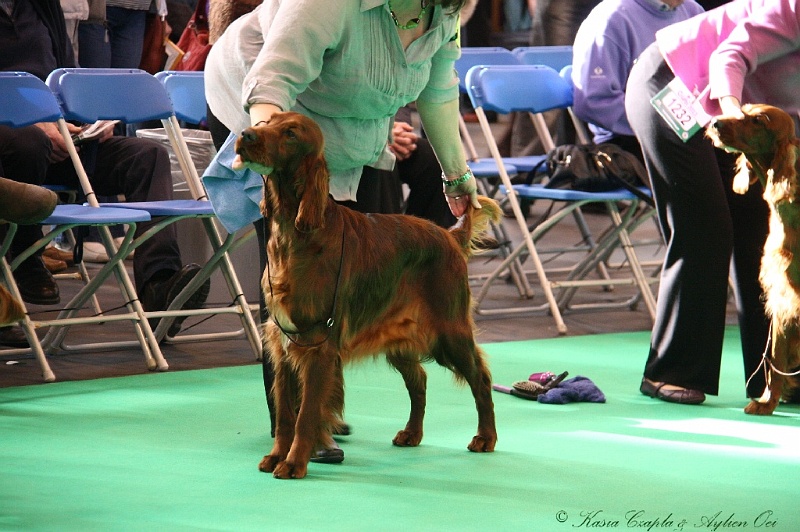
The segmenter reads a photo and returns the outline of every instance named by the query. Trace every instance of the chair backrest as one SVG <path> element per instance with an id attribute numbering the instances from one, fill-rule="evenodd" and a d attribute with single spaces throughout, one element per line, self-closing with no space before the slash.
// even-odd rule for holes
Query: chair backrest
<path id="1" fill-rule="evenodd" d="M 467 73 L 466 80 L 467 91 L 473 106 L 504 114 L 516 111 L 520 112 L 539 113 L 553 109 L 564 109 L 573 105 L 572 88 L 558 72 L 550 67 L 540 65 L 484 66 L 480 65 L 471 68 Z"/>
<path id="2" fill-rule="evenodd" d="M 23 127 L 39 122 L 55 122 L 62 117 L 61 110 L 55 97 L 43 81 L 31 74 L 24 72 L 0 72 L 0 124 L 12 127 Z"/>
<path id="3" fill-rule="evenodd" d="M 534 65 L 545 65 L 559 71 L 566 66 L 572 64 L 573 52 L 572 46 L 528 46 L 526 47 L 518 47 L 512 50 L 512 54 L 516 57 L 521 64 Z"/>
<path id="4" fill-rule="evenodd" d="M 192 124 L 199 124 L 207 120 L 207 108 L 205 94 L 204 75 L 203 71 L 163 71 L 155 74 L 156 78 L 164 85 L 172 102 L 175 114 L 179 119 Z"/>
<path id="5" fill-rule="evenodd" d="M 500 47 L 466 47 L 461 49 L 461 57 L 455 62 L 455 68 L 459 76 L 459 88 L 462 93 L 467 93 L 465 82 L 466 75 L 470 68 L 479 65 L 516 65 L 520 64 L 519 60 L 514 56 L 510 50 Z"/>
<path id="6" fill-rule="evenodd" d="M 133 123 L 154 120 L 168 119 L 173 113 L 171 100 L 162 84 L 153 76 L 145 71 L 137 69 L 63 68 L 52 71 L 47 79 L 47 85 L 56 96 L 66 119 L 89 123 L 103 119 L 117 119 L 127 123 Z"/>

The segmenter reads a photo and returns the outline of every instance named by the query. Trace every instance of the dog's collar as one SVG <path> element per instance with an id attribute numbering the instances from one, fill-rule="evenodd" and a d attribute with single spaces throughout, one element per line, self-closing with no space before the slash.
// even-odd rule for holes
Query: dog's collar
<path id="1" fill-rule="evenodd" d="M 327 320 L 318 322 L 313 324 L 302 331 L 289 331 L 283 326 L 278 321 L 274 315 L 269 316 L 281 332 L 293 343 L 299 347 L 316 347 L 325 343 L 329 339 L 335 323 L 335 314 L 337 307 L 338 295 L 341 282 L 345 252 L 345 237 L 346 225 L 342 224 L 342 231 L 339 270 L 334 290 L 333 299 L 329 318 Z M 316 327 L 324 325 L 328 331 L 324 338 L 319 342 L 304 344 L 291 336 L 293 335 L 299 337 L 303 336 Z M 270 295 L 272 298 L 272 288 L 271 277 L 269 267 L 269 260 L 267 260 L 266 269 L 266 273 L 270 291 Z M 267 249 L 266 242 L 265 243 L 265 249 Z"/>

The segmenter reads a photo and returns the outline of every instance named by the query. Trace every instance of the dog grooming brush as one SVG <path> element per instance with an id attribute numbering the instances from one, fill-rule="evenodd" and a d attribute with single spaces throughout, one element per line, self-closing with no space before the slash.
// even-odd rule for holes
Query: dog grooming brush
<path id="1" fill-rule="evenodd" d="M 561 381 L 569 375 L 566 371 L 558 375 L 547 372 L 534 374 L 527 380 L 514 382 L 511 387 L 508 387 L 496 384 L 492 386 L 493 390 L 531 400 L 537 400 L 538 396 L 557 386 Z"/>

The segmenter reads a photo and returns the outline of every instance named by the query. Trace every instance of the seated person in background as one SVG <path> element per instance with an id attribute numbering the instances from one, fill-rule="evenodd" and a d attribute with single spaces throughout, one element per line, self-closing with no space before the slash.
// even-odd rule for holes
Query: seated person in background
<path id="1" fill-rule="evenodd" d="M 427 139 L 418 136 L 413 129 L 410 107 L 406 106 L 397 111 L 392 132 L 392 141 L 389 145 L 390 150 L 396 155 L 397 162 L 392 173 L 410 188 L 406 203 L 405 214 L 427 219 L 445 228 L 452 226 L 457 220 L 452 214 L 441 191 L 442 187 L 441 180 L 442 170 Z"/>
<path id="2" fill-rule="evenodd" d="M 579 26 L 600 0 L 528 0 L 528 7 L 532 19 L 529 46 L 572 46 Z M 532 122 L 524 113 L 511 113 L 511 127 L 507 128 L 498 142 L 501 153 L 513 156 L 522 156 L 542 154 L 546 152 L 542 141 L 536 132 Z M 556 145 L 575 143 L 575 132 L 565 110 L 557 109 L 544 112 L 543 116 L 549 131 Z"/>
<path id="3" fill-rule="evenodd" d="M 112 195 L 123 194 L 128 201 L 171 200 L 173 191 L 168 151 L 157 142 L 141 138 L 109 136 L 80 146 L 81 157 L 94 187 L 99 194 Z M 56 68 L 73 66 L 71 45 L 66 33 L 63 13 L 58 0 L 18 0 L 0 5 L 0 71 L 27 71 L 43 79 Z M 22 128 L 0 127 L 0 162 L 8 179 L 34 184 L 65 184 L 77 187 L 77 176 L 67 153 L 65 143 L 55 123 L 41 123 Z M 145 311 L 165 310 L 176 294 L 201 270 L 195 263 L 183 267 L 174 224 L 160 231 L 137 248 L 133 263 L 135 284 Z M 14 272 L 23 300 L 35 304 L 51 305 L 60 303 L 59 288 L 43 263 L 40 254 L 34 254 Z M 27 248 L 43 235 L 39 225 L 24 225 L 19 227 L 9 252 L 13 255 Z M 0 344 L 18 343 L 25 340 L 20 328 L 0 331 Z M 187 302 L 184 308 L 198 308 L 204 304 L 209 288 L 207 282 Z M 147 222 L 137 226 L 136 236 L 147 230 L 154 222 Z M 169 332 L 176 334 L 180 325 L 177 319 Z M 78 127 L 70 124 L 69 128 L 77 133 Z"/>
<path id="4" fill-rule="evenodd" d="M 656 31 L 676 22 L 685 20 L 703 12 L 703 8 L 693 0 L 603 0 L 590 13 L 580 26 L 573 45 L 573 63 L 572 78 L 574 85 L 574 111 L 579 118 L 588 123 L 596 144 L 610 141 L 642 159 L 641 150 L 628 122 L 625 111 L 625 92 L 628 76 L 635 61 L 643 50 L 654 41 Z"/>

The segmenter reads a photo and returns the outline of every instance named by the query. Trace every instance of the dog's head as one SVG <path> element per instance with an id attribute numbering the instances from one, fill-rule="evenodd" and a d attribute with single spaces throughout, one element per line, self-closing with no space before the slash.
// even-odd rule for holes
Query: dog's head
<path id="1" fill-rule="evenodd" d="M 794 175 L 794 169 L 799 143 L 795 136 L 795 125 L 792 117 L 779 108 L 764 104 L 746 104 L 741 107 L 743 117 L 717 117 L 708 126 L 706 134 L 717 147 L 733 152 L 741 153 L 737 163 L 738 172 L 734 180 L 734 190 L 739 193 L 745 193 L 750 185 L 761 179 L 766 186 L 767 174 L 771 173 L 774 179 L 784 179 Z"/>
<path id="2" fill-rule="evenodd" d="M 329 177 L 324 154 L 324 138 L 319 126 L 310 118 L 295 112 L 275 113 L 269 121 L 257 124 L 244 130 L 236 142 L 237 157 L 233 168 L 247 167 L 267 177 L 267 188 L 262 208 L 264 216 L 275 215 L 281 212 L 296 210 L 294 225 L 299 231 L 306 232 L 321 228 L 324 223 L 324 213 L 329 190 Z"/>

